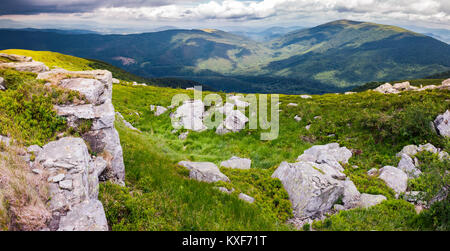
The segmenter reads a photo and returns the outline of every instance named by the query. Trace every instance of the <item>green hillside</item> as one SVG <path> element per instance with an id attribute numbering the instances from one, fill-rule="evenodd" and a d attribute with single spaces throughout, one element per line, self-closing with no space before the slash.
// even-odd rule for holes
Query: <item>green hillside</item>
<path id="1" fill-rule="evenodd" d="M 0 49 L 16 48 L 55 51 L 85 58 L 93 58 L 104 61 L 146 78 L 173 77 L 197 81 L 217 90 L 247 92 L 295 94 L 304 93 L 320 94 L 328 92 L 342 92 L 371 81 L 392 81 L 400 79 L 417 79 L 450 70 L 450 45 L 429 37 L 394 26 L 344 20 L 340 20 L 308 29 L 294 31 L 268 42 L 257 42 L 244 37 L 213 29 L 199 30 L 171 30 L 159 32 L 127 35 L 63 34 L 49 32 L 18 30 L 0 30 Z"/>
<path id="2" fill-rule="evenodd" d="M 381 194 L 387 197 L 386 201 L 369 209 L 355 209 L 341 212 L 324 221 L 318 221 L 313 224 L 314 230 L 449 230 L 448 201 L 439 204 L 417 215 L 412 205 L 402 199 L 396 199 L 393 191 L 381 179 L 367 175 L 368 170 L 388 165 L 396 166 L 399 160 L 395 155 L 406 145 L 430 143 L 446 151 L 450 152 L 450 140 L 436 135 L 429 126 L 429 122 L 449 108 L 450 94 L 449 90 L 429 90 L 421 92 L 405 92 L 400 95 L 385 95 L 369 91 L 351 95 L 335 94 L 315 95 L 309 100 L 296 95 L 280 95 L 280 136 L 274 141 L 260 141 L 261 130 L 244 129 L 240 132 L 221 136 L 212 131 L 190 132 L 185 141 L 178 138 L 180 132 L 174 133 L 168 111 L 157 118 L 149 109 L 150 105 L 170 106 L 173 95 L 183 93 L 193 96 L 192 91 L 153 86 L 134 86 L 126 81 L 113 86 L 113 103 L 116 110 L 142 132 L 131 131 L 120 120 L 116 120 L 116 127 L 119 131 L 126 169 L 126 187 L 105 183 L 100 186 L 100 196 L 106 211 L 108 222 L 112 230 L 293 230 L 286 222 L 292 215 L 291 205 L 280 181 L 270 177 L 282 161 L 294 162 L 303 151 L 314 145 L 336 142 L 353 150 L 354 154 L 344 172 L 355 184 L 361 193 Z M 51 110 L 52 104 L 66 101 L 62 98 L 75 96 L 63 93 L 47 94 L 43 81 L 35 81 L 35 74 L 22 73 L 11 70 L 0 70 L 0 76 L 5 78 L 9 90 L 0 93 L 0 134 L 12 135 L 17 130 L 24 133 L 18 135 L 26 145 L 34 143 L 42 145 L 60 132 L 75 133 L 67 130 L 57 115 Z M 218 164 L 232 156 L 247 157 L 253 161 L 251 170 L 220 169 L 231 179 L 230 183 L 208 184 L 189 179 L 189 173 L 175 164 L 182 160 L 209 161 Z M 442 184 L 448 184 L 449 162 L 439 162 L 436 155 L 425 155 L 420 157 L 424 174 L 408 184 L 408 190 L 423 189 L 430 198 L 438 193 Z M 25 52 L 50 62 L 55 62 L 54 66 L 82 67 L 87 61 L 79 58 L 58 56 L 41 52 Z M 250 204 L 236 198 L 241 191 L 255 198 L 255 203 Z M 216 190 L 217 185 L 236 189 L 231 195 Z M 295 114 L 303 118 L 300 122 L 294 120 Z M 298 103 L 296 107 L 288 106 L 289 103 Z M 226 93 L 219 93 L 223 98 Z"/>

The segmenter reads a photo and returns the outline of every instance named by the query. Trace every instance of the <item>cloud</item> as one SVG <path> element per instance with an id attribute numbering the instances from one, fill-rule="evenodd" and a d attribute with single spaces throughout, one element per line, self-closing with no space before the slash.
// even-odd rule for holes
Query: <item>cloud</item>
<path id="1" fill-rule="evenodd" d="M 372 21 L 379 21 L 422 22 L 436 24 L 450 28 L 450 1 L 446 0 L 261 0 L 208 0 L 204 1 L 178 0 L 114 0 L 110 1 L 102 0 L 70 0 L 66 1 L 54 0 L 10 0 L 0 8 L 0 15 L 4 14 L 65 13 L 72 13 L 81 19 L 110 20 L 115 22 L 124 21 L 143 21 L 164 22 L 168 21 L 179 22 L 195 22 L 200 23 L 204 21 L 231 22 L 251 21 L 256 20 L 286 22 L 298 20 L 299 17 L 318 22 L 328 20 L 345 18 Z"/>

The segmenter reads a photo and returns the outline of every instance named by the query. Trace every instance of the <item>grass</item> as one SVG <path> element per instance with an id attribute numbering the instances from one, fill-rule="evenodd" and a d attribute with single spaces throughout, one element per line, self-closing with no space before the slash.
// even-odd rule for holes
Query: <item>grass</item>
<path id="1" fill-rule="evenodd" d="M 408 225 L 404 222 L 412 219 L 414 209 L 402 202 L 394 199 L 394 192 L 381 180 L 375 177 L 370 177 L 365 173 L 373 167 L 380 168 L 386 165 L 396 166 L 399 160 L 395 156 L 405 145 L 431 143 L 449 152 L 449 141 L 434 135 L 428 123 L 448 108 L 448 99 L 450 95 L 448 91 L 407 92 L 400 95 L 384 95 L 372 92 L 366 92 L 350 95 L 325 94 L 306 100 L 294 95 L 281 95 L 280 134 L 278 139 L 266 142 L 260 141 L 259 136 L 262 131 L 246 129 L 238 133 L 220 136 L 211 131 L 199 133 L 191 132 L 185 141 L 178 140 L 178 133 L 173 134 L 169 116 L 170 111 L 158 117 L 153 116 L 149 109 L 150 105 L 169 106 L 173 95 L 180 93 L 192 95 L 191 91 L 166 88 L 133 86 L 123 84 L 114 86 L 113 103 L 126 119 L 143 132 L 135 136 L 144 138 L 147 146 L 171 163 L 163 166 L 159 161 L 149 160 L 135 173 L 134 168 L 127 163 L 127 181 L 132 185 L 128 194 L 138 190 L 141 197 L 147 194 L 134 186 L 144 177 L 153 179 L 159 175 L 145 175 L 143 170 L 152 168 L 166 170 L 177 169 L 174 165 L 180 160 L 209 161 L 217 164 L 233 156 L 252 158 L 252 169 L 248 171 L 221 169 L 231 180 L 230 184 L 220 183 L 216 185 L 236 189 L 233 194 L 224 196 L 236 197 L 240 191 L 256 198 L 255 206 L 266 216 L 282 220 L 291 216 L 286 194 L 270 176 L 278 165 L 283 161 L 293 162 L 306 149 L 313 145 L 335 142 L 354 150 L 355 154 L 345 168 L 345 172 L 353 181 L 361 193 L 382 194 L 389 199 L 386 205 L 380 209 L 358 209 L 358 213 L 350 214 L 339 220 L 352 225 L 351 221 L 360 218 L 359 224 L 367 220 L 374 229 L 400 230 L 420 228 Z M 397 209 L 405 214 L 395 222 L 382 221 L 383 210 L 393 214 L 389 219 L 398 217 Z M 121 130 L 121 139 L 125 141 L 124 150 L 132 146 L 127 144 L 127 133 Z M 126 155 L 125 159 L 134 159 L 132 166 L 143 162 Z M 186 171 L 179 170 L 180 177 L 187 177 Z M 302 121 L 297 122 L 293 119 L 295 115 L 302 117 Z M 298 107 L 288 107 L 287 103 L 297 103 Z M 234 226 L 219 229 L 245 229 Z M 195 200 L 203 200 L 205 195 L 198 195 Z M 304 126 L 312 124 L 309 132 Z M 155 196 L 154 184 L 150 192 Z M 313 119 L 318 115 L 322 119 Z"/>
<path id="2" fill-rule="evenodd" d="M 40 230 L 45 225 L 46 221 L 50 219 L 51 215 L 46 205 L 49 198 L 46 179 L 43 175 L 38 177 L 29 171 L 30 167 L 21 157 L 24 153 L 17 146 L 11 147 L 0 146 L 0 230 L 9 230 L 32 231 Z"/>

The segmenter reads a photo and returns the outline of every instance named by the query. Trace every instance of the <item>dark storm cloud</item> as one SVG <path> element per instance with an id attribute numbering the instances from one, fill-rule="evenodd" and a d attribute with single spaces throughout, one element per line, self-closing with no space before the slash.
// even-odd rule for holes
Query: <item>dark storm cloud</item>
<path id="1" fill-rule="evenodd" d="M 0 15 L 25 14 L 54 13 L 77 13 L 90 12 L 98 8 L 105 7 L 129 7 L 160 6 L 182 2 L 191 2 L 193 1 L 159 0 L 0 0 Z"/>

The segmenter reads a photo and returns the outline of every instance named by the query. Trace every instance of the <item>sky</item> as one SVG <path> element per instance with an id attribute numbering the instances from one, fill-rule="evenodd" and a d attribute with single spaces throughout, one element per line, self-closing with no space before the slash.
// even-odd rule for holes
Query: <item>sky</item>
<path id="1" fill-rule="evenodd" d="M 414 25 L 414 26 L 450 30 L 450 0 L 248 0 L 212 0 L 202 1 L 180 0 L 36 0 L 0 0 L 0 25 L 4 28 L 22 28 L 26 27 L 41 28 L 86 29 L 106 32 L 115 30 L 124 32 L 149 31 L 158 27 L 167 26 L 182 28 L 214 28 L 228 30 L 251 27 L 258 29 L 274 26 L 300 26 L 309 27 L 340 19 L 348 19 L 360 21 L 366 21 L 403 26 Z"/>

